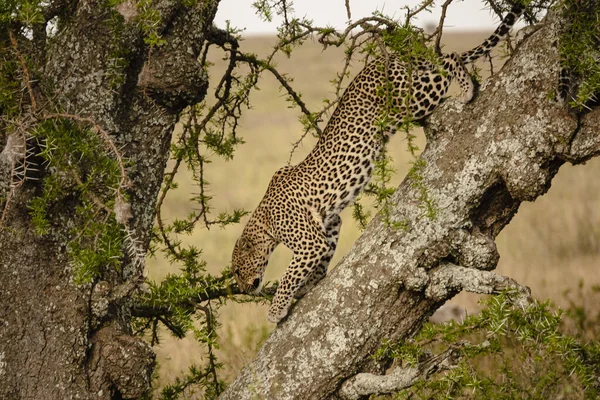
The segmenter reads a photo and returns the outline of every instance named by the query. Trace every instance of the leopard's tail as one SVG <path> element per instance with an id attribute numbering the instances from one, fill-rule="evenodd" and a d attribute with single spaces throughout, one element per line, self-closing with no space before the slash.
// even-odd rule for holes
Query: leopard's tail
<path id="1" fill-rule="evenodd" d="M 463 63 L 470 63 L 476 60 L 482 56 L 490 52 L 497 44 L 500 40 L 506 36 L 524 10 L 523 5 L 515 4 L 510 11 L 504 18 L 493 34 L 488 37 L 482 44 L 471 50 L 463 53 L 460 56 Z"/>

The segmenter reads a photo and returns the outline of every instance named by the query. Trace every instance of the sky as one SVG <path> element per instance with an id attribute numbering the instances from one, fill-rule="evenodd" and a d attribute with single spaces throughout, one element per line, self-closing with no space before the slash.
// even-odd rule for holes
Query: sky
<path id="1" fill-rule="evenodd" d="M 277 21 L 269 22 L 262 21 L 256 14 L 252 4 L 255 0 L 221 0 L 215 22 L 218 27 L 225 27 L 225 21 L 229 20 L 233 26 L 240 28 L 246 27 L 245 33 L 251 35 L 273 33 L 278 25 Z M 495 26 L 499 21 L 491 11 L 485 7 L 481 0 L 455 0 L 448 9 L 445 23 L 445 27 L 449 29 L 483 29 Z M 346 26 L 347 20 L 345 6 L 345 0 L 294 0 L 294 9 L 297 16 L 305 16 L 310 19 L 314 20 L 315 24 L 320 26 L 331 25 L 338 29 L 342 29 Z M 385 14 L 400 17 L 405 16 L 404 6 L 413 7 L 420 4 L 422 0 L 349 0 L 352 13 L 352 20 L 356 20 L 366 16 L 370 16 L 374 10 L 382 10 Z M 439 20 L 442 0 L 435 1 L 437 6 L 433 13 L 422 13 L 423 17 L 417 20 L 421 27 L 430 22 L 437 24 Z"/>

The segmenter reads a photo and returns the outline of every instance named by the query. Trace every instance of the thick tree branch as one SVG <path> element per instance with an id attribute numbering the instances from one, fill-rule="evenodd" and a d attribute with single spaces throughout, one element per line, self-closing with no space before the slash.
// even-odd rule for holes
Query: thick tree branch
<path id="1" fill-rule="evenodd" d="M 565 105 L 549 100 L 548 93 L 554 93 L 559 71 L 559 57 L 555 45 L 558 40 L 558 26 L 551 15 L 540 28 L 524 40 L 504 68 L 483 85 L 481 92 L 472 104 L 463 105 L 453 100 L 446 101 L 426 122 L 427 146 L 421 157 L 423 166 L 414 172 L 420 177 L 418 183 L 409 177 L 401 184 L 392 199 L 391 221 L 403 221 L 407 229 L 393 230 L 378 219 L 372 222 L 350 252 L 326 278 L 294 306 L 288 317 L 278 325 L 255 358 L 222 395 L 221 399 L 275 398 L 279 399 L 330 398 L 340 395 L 340 389 L 357 374 L 380 370 L 371 357 L 384 341 L 401 341 L 411 337 L 438 307 L 461 290 L 490 293 L 514 286 L 527 299 L 528 291 L 509 279 L 487 272 L 495 267 L 498 259 L 493 238 L 510 222 L 522 201 L 532 201 L 547 191 L 560 166 L 567 161 L 574 163 L 582 162 L 600 153 L 599 126 L 600 110 L 595 109 L 580 118 L 572 116 Z M 420 184 L 426 190 L 434 216 L 429 218 L 424 211 Z"/>
<path id="2" fill-rule="evenodd" d="M 2 110 L 4 118 L 0 125 L 16 126 L 11 148 L 1 156 L 3 163 L 2 190 L 9 189 L 10 205 L 3 213 L 5 229 L 0 230 L 0 264 L 4 269 L 0 277 L 0 359 L 0 398 L 46 399 L 69 398 L 122 399 L 143 397 L 149 392 L 154 360 L 152 349 L 139 338 L 130 335 L 130 304 L 132 293 L 140 281 L 143 254 L 149 243 L 154 219 L 154 210 L 170 148 L 173 129 L 182 108 L 204 98 L 209 80 L 197 59 L 204 47 L 206 28 L 211 26 L 218 2 L 198 1 L 193 3 L 158 0 L 139 8 L 132 1 L 123 1 L 111 8 L 105 1 L 89 0 L 82 1 L 59 0 L 42 3 L 44 19 L 59 17 L 53 23 L 52 40 L 46 40 L 47 23 L 34 21 L 33 41 L 14 33 L 14 40 L 5 42 L 9 57 L 3 63 L 15 63 L 15 78 L 21 80 L 22 93 L 15 93 L 17 116 Z M 124 241 L 112 239 L 121 234 L 119 226 L 108 226 L 107 218 L 97 222 L 102 228 L 92 228 L 90 221 L 107 208 L 62 184 L 76 168 L 99 176 L 98 185 L 109 182 L 110 157 L 117 160 L 121 178 L 113 187 L 103 186 L 107 196 L 116 194 L 115 218 L 126 224 Z M 37 143 L 29 143 L 27 134 L 42 127 L 42 120 L 61 117 L 91 125 L 107 148 L 91 149 L 79 144 L 77 134 L 49 127 L 48 132 L 64 136 L 64 141 L 50 135 L 36 137 Z M 111 256 L 111 260 L 124 260 L 118 265 L 83 263 L 69 250 L 88 228 L 95 232 L 86 250 L 101 255 L 100 243 L 123 247 L 123 257 Z M 25 165 L 19 159 L 27 161 L 45 148 L 57 160 L 41 164 L 42 171 L 20 185 Z M 48 221 L 43 234 L 39 233 L 41 223 L 32 218 L 31 203 L 49 188 L 53 194 L 41 212 Z M 156 33 L 163 36 L 164 46 L 151 48 L 145 41 L 150 33 L 143 25 L 151 19 L 141 12 L 159 12 Z M 72 159 L 53 149 L 57 142 L 61 147 L 71 145 Z M 76 285 L 73 278 L 80 272 L 94 282 Z M 108 167 L 90 156 L 92 152 L 106 153 Z M 72 180 L 81 184 L 90 184 L 81 176 Z M 72 163 L 78 168 L 61 167 Z M 8 4 L 8 11 L 19 6 Z"/>

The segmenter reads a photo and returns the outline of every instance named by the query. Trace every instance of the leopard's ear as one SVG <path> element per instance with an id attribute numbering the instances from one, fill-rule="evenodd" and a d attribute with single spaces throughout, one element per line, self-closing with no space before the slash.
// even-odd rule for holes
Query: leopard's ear
<path id="1" fill-rule="evenodd" d="M 251 242 L 243 236 L 238 239 L 238 247 L 242 250 L 249 250 L 253 247 Z"/>

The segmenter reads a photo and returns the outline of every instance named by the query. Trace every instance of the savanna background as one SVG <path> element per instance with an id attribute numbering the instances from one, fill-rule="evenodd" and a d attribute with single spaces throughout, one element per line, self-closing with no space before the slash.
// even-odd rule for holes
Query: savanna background
<path id="1" fill-rule="evenodd" d="M 557 306 L 568 310 L 565 328 L 587 339 L 597 338 L 600 313 L 600 277 L 598 270 L 600 257 L 600 159 L 595 159 L 582 166 L 562 166 L 548 193 L 535 202 L 522 205 L 517 215 L 496 240 L 501 257 L 497 272 L 511 277 L 531 288 L 533 296 L 539 299 L 551 299 Z M 229 162 L 215 156 L 205 170 L 214 213 L 241 208 L 252 211 L 261 199 L 273 173 L 287 163 L 294 143 L 303 135 L 302 125 L 298 121 L 299 111 L 289 107 L 275 79 L 263 73 L 258 90 L 251 97 L 252 107 L 242 118 L 239 133 L 245 141 Z M 216 354 L 225 366 L 221 377 L 230 382 L 253 356 L 274 326 L 266 321 L 266 305 L 229 303 L 220 310 L 220 348 Z M 320 109 L 323 99 L 332 98 L 334 90 L 330 82 L 341 68 L 344 49 L 329 48 L 324 51 L 320 44 L 309 41 L 293 52 L 291 58 L 280 57 L 276 60 L 278 70 L 294 78 L 293 84 L 311 110 Z M 159 386 L 167 384 L 193 364 L 202 364 L 204 355 L 201 347 L 192 336 L 179 341 L 163 330 L 160 343 L 155 349 L 158 356 Z M 216 227 L 209 229 L 198 227 L 190 236 L 181 237 L 184 244 L 193 244 L 203 249 L 203 256 L 208 265 L 208 271 L 215 274 L 229 264 L 232 248 L 248 217 L 240 224 L 223 229 Z M 170 192 L 163 208 L 163 217 L 167 222 L 186 215 L 194 209 L 189 199 L 200 191 L 190 176 L 181 171 L 178 178 L 179 188 Z M 391 141 L 388 148 L 395 164 L 394 187 L 401 182 L 410 167 L 411 157 L 407 150 L 406 140 L 400 132 Z M 333 269 L 361 233 L 348 208 L 341 216 L 344 222 L 336 254 L 331 264 Z M 445 33 L 445 51 L 463 51 L 478 45 L 489 32 Z M 276 280 L 281 276 L 291 256 L 287 249 L 280 245 L 272 256 L 266 275 L 267 280 Z M 178 266 L 167 262 L 158 254 L 147 263 L 147 278 L 157 281 L 178 270 Z M 267 36 L 249 36 L 241 43 L 244 50 L 262 56 L 268 54 L 275 38 Z M 451 302 L 470 313 L 477 313 L 479 296 L 460 294 Z M 307 136 L 293 155 L 291 162 L 296 164 L 310 151 L 316 140 Z M 221 53 L 215 52 L 211 56 L 214 70 L 222 70 L 225 66 Z M 479 62 L 480 76 L 488 77 L 490 68 L 488 63 Z M 503 62 L 501 48 L 494 55 L 495 69 Z M 425 146 L 423 134 L 417 130 L 419 148 Z M 353 75 L 361 66 L 357 62 L 353 67 Z M 366 205 L 371 204 L 368 197 L 361 201 Z"/>

